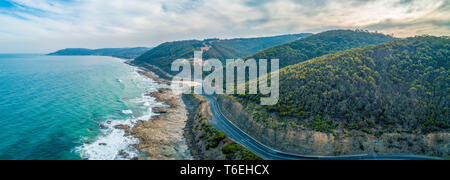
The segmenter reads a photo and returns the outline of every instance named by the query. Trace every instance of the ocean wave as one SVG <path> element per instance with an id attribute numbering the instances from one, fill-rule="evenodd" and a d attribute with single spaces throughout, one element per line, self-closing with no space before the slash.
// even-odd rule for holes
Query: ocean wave
<path id="1" fill-rule="evenodd" d="M 133 111 L 131 110 L 122 110 L 122 113 L 128 115 L 132 115 L 133 113 Z"/>
<path id="2" fill-rule="evenodd" d="M 137 157 L 137 152 L 133 146 L 133 145 L 139 143 L 138 139 L 131 136 L 126 136 L 124 129 L 118 129 L 114 126 L 122 125 L 135 126 L 131 119 L 126 121 L 120 120 L 112 120 L 105 123 L 101 124 L 102 130 L 105 135 L 99 138 L 92 143 L 87 143 L 82 146 L 77 148 L 77 151 L 79 151 L 82 158 L 90 160 L 123 160 L 132 159 Z"/>
<path id="3" fill-rule="evenodd" d="M 136 67 L 130 80 L 138 86 L 143 89 L 144 93 L 139 97 L 129 100 L 130 102 L 138 104 L 145 110 L 139 117 L 133 117 L 126 120 L 110 120 L 100 124 L 102 135 L 98 137 L 94 142 L 85 143 L 81 146 L 76 148 L 82 158 L 82 159 L 93 160 L 128 160 L 138 158 L 138 152 L 134 146 L 140 143 L 138 139 L 130 135 L 122 128 L 116 128 L 119 126 L 129 127 L 131 129 L 140 121 L 148 121 L 152 116 L 152 108 L 163 104 L 155 102 L 155 98 L 145 95 L 159 88 L 154 81 L 139 74 Z M 134 116 L 133 110 L 122 110 L 121 113 Z"/>

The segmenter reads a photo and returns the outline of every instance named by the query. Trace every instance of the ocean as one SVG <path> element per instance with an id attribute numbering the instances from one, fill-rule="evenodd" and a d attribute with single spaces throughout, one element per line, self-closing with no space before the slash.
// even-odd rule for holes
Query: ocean
<path id="1" fill-rule="evenodd" d="M 139 141 L 131 137 L 126 137 L 124 131 L 113 127 L 122 124 L 132 125 L 140 120 L 147 120 L 152 116 L 151 108 L 156 104 L 153 98 L 143 95 L 158 89 L 159 85 L 152 80 L 138 74 L 138 68 L 124 64 L 124 60 L 108 57 L 86 56 L 54 56 L 20 54 L 0 55 L 0 160 L 21 160 L 25 159 L 38 160 L 42 159 L 59 160 L 104 159 L 130 159 L 139 155 L 133 147 Z"/>

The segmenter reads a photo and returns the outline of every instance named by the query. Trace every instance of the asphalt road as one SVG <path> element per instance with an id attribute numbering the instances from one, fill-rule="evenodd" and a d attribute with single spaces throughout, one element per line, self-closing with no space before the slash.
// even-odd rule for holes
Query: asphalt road
<path id="1" fill-rule="evenodd" d="M 265 160 L 440 160 L 439 158 L 411 155 L 384 155 L 370 154 L 351 156 L 310 156 L 306 156 L 287 153 L 276 150 L 265 145 L 261 143 L 247 134 L 226 118 L 222 113 L 219 108 L 218 104 L 216 100 L 213 96 L 205 95 L 203 96 L 210 101 L 211 106 L 211 110 L 213 118 L 210 124 L 220 131 L 226 134 L 228 138 L 241 145 L 245 147 L 260 157 Z"/>

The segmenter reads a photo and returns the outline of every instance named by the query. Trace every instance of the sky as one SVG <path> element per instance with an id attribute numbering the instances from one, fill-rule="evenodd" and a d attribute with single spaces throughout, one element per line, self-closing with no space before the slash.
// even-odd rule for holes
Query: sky
<path id="1" fill-rule="evenodd" d="M 426 34 L 440 36 L 448 36 L 450 32 L 450 0 L 0 0 L 0 53 L 47 53 L 65 48 L 101 48 L 124 47 L 153 47 L 168 41 L 194 39 L 217 38 L 254 37 L 308 32 L 315 33 L 335 29 L 363 29 L 391 34 L 397 37 L 407 37 Z"/>

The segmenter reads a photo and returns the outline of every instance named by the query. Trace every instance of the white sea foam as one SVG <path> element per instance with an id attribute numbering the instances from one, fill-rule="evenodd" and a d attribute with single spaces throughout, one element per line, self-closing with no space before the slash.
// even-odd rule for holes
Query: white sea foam
<path id="1" fill-rule="evenodd" d="M 131 110 L 122 110 L 123 115 L 124 114 L 131 115 L 133 114 L 133 111 Z"/>
<path id="2" fill-rule="evenodd" d="M 119 125 L 127 125 L 132 128 L 140 120 L 146 121 L 150 119 L 152 115 L 152 107 L 161 106 L 161 103 L 156 103 L 154 98 L 144 95 L 147 93 L 155 91 L 159 86 L 152 80 L 137 73 L 137 69 L 136 67 L 131 80 L 140 88 L 144 89 L 145 93 L 140 97 L 129 100 L 133 103 L 140 104 L 145 110 L 143 114 L 138 117 L 134 117 L 126 120 L 111 120 L 101 124 L 102 130 L 102 135 L 93 142 L 84 144 L 75 150 L 79 152 L 83 159 L 96 160 L 124 160 L 133 159 L 138 156 L 138 151 L 132 146 L 139 143 L 138 139 L 131 136 L 126 136 L 125 130 L 114 128 Z M 123 110 L 122 113 L 125 114 L 133 115 L 133 110 Z"/>
<path id="3" fill-rule="evenodd" d="M 120 160 L 131 159 L 137 156 L 137 152 L 132 145 L 139 143 L 138 139 L 131 136 L 125 136 L 125 131 L 123 130 L 114 128 L 114 126 L 121 125 L 126 125 L 133 126 L 134 123 L 130 120 L 125 121 L 119 120 L 113 120 L 101 125 L 106 128 L 102 130 L 105 135 L 101 137 L 93 143 L 85 144 L 77 149 L 80 153 L 83 159 L 96 160 Z M 124 152 L 128 154 L 127 156 L 121 156 L 120 153 Z"/>

